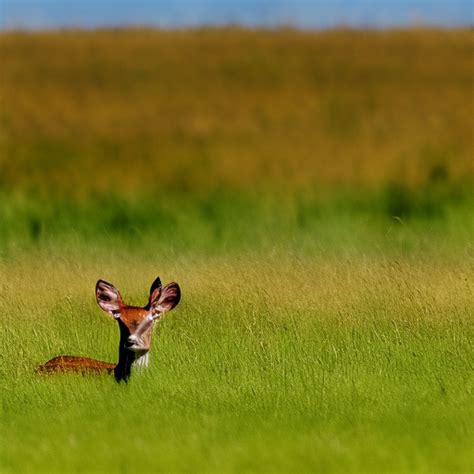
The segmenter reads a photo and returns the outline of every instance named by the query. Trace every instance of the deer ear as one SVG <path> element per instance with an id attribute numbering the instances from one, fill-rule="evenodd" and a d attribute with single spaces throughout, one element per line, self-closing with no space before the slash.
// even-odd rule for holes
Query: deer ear
<path id="1" fill-rule="evenodd" d="M 105 311 L 115 316 L 117 314 L 118 314 L 122 305 L 122 299 L 120 293 L 114 286 L 109 283 L 102 280 L 99 280 L 96 285 L 96 297 L 98 305 Z"/>
<path id="2" fill-rule="evenodd" d="M 162 285 L 161 281 L 159 277 L 157 277 L 152 284 L 150 288 L 150 292 L 149 299 L 147 306 L 145 308 L 149 310 L 158 300 L 161 294 L 162 289 Z"/>
<path id="3" fill-rule="evenodd" d="M 148 309 L 150 309 L 150 307 L 154 307 L 158 302 L 162 293 L 162 288 L 161 286 L 157 286 L 150 294 L 149 301 L 147 308 Z"/>
<path id="4" fill-rule="evenodd" d="M 159 296 L 152 304 L 153 317 L 159 317 L 163 313 L 171 310 L 179 303 L 181 295 L 180 288 L 178 284 L 173 282 L 169 284 L 161 290 L 161 294 Z"/>
<path id="5" fill-rule="evenodd" d="M 160 277 L 158 276 L 154 281 L 151 286 L 150 289 L 150 300 L 153 293 L 157 288 L 160 288 L 161 290 L 162 285 Z"/>

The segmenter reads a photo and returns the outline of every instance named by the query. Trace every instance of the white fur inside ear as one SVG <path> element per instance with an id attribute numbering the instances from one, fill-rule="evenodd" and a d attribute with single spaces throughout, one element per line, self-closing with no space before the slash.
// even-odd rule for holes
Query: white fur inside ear
<path id="1" fill-rule="evenodd" d="M 147 351 L 146 353 L 136 359 L 135 358 L 134 364 L 139 370 L 144 368 L 148 366 L 149 362 L 149 354 Z"/>

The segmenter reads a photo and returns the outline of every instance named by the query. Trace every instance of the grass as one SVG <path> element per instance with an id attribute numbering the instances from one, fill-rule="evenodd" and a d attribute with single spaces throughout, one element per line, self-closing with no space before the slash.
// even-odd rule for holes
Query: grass
<path id="1" fill-rule="evenodd" d="M 220 257 L 198 261 L 155 259 L 71 261 L 64 257 L 19 261 L 7 268 L 8 283 L 3 286 L 1 310 L 12 322 L 2 328 L 3 353 L 2 376 L 2 431 L 6 436 L 1 455 L 3 472 L 111 472 L 132 471 L 278 472 L 323 470 L 327 472 L 467 472 L 472 466 L 472 340 L 473 335 L 471 265 L 464 263 L 455 264 L 363 258 L 299 260 L 282 256 L 277 259 L 252 261 Z M 38 378 L 33 372 L 34 365 L 60 353 L 82 354 L 107 360 L 115 360 L 118 331 L 94 303 L 93 286 L 96 276 L 106 276 L 121 288 L 126 300 L 139 304 L 146 299 L 147 286 L 159 267 L 167 268 L 162 273 L 165 280 L 178 279 L 184 290 L 183 302 L 156 330 L 150 370 L 134 376 L 128 386 L 117 386 L 111 377 L 100 379 L 66 376 Z"/>
<path id="2" fill-rule="evenodd" d="M 472 117 L 468 99 L 472 94 L 472 31 L 311 32 L 220 30 L 79 32 L 0 33 L 2 71 L 0 86 L 0 381 L 0 472 L 33 472 L 289 472 L 420 473 L 473 471 L 473 282 Z M 183 300 L 155 329 L 149 370 L 133 374 L 129 384 L 117 385 L 112 377 L 38 376 L 34 367 L 59 354 L 82 355 L 115 362 L 118 342 L 117 324 L 96 306 L 93 288 L 98 277 L 113 282 L 130 304 L 144 304 L 150 284 L 158 274 L 164 282 L 179 281 Z"/>
<path id="3" fill-rule="evenodd" d="M 317 33 L 280 30 L 266 32 L 231 29 L 169 32 L 144 30 L 83 32 L 9 33 L 0 35 L 2 70 L 0 85 L 0 144 L 1 188 L 62 196 L 115 192 L 132 194 L 150 192 L 206 193 L 220 187 L 244 192 L 255 188 L 291 192 L 296 188 L 310 190 L 327 186 L 379 186 L 390 182 L 416 188 L 433 179 L 444 179 L 454 183 L 472 176 L 472 116 L 470 104 L 473 72 L 471 30 L 362 32 L 336 31 Z"/>

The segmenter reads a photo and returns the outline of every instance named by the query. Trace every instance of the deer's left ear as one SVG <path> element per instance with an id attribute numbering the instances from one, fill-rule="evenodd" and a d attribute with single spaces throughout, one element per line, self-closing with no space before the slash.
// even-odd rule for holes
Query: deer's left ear
<path id="1" fill-rule="evenodd" d="M 174 282 L 167 285 L 167 286 L 162 289 L 160 289 L 160 293 L 156 295 L 155 299 L 152 302 L 152 311 L 154 317 L 158 317 L 163 313 L 172 310 L 179 302 L 181 297 L 180 286 Z"/>
<path id="2" fill-rule="evenodd" d="M 96 285 L 96 297 L 98 305 L 105 311 L 111 314 L 115 317 L 119 314 L 122 303 L 122 298 L 119 291 L 111 284 L 102 280 L 99 280 Z"/>

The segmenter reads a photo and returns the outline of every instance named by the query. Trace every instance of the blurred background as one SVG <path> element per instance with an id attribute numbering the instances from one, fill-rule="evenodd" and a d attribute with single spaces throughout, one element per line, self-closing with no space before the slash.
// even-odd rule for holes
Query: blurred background
<path id="1" fill-rule="evenodd" d="M 391 228 L 404 235 L 407 219 L 424 224 L 429 235 L 465 235 L 468 230 L 473 165 L 472 22 L 470 1 L 318 1 L 296 0 L 133 2 L 45 0 L 41 2 L 3 0 L 1 9 L 0 160 L 0 253 L 4 256 L 24 251 L 58 249 L 58 245 L 85 246 L 84 252 L 111 241 L 130 242 L 132 250 L 142 245 L 203 254 L 229 248 L 249 251 L 270 244 L 311 252 L 366 246 L 368 233 L 381 243 L 388 232 L 392 245 L 397 243 Z"/>

